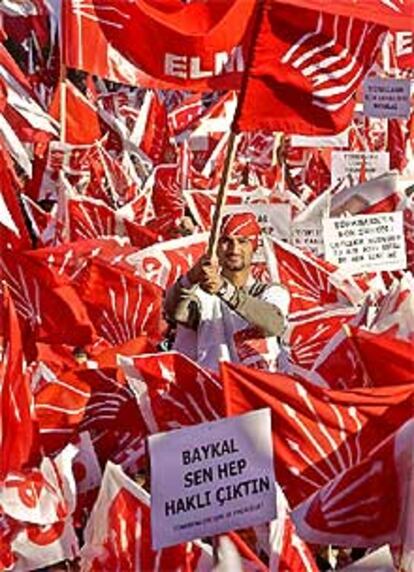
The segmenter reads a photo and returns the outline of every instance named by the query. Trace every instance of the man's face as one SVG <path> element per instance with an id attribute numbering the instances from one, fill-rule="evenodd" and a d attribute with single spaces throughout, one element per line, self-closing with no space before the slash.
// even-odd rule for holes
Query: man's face
<path id="1" fill-rule="evenodd" d="M 232 271 L 240 271 L 250 267 L 253 253 L 253 246 L 251 241 L 247 237 L 241 236 L 222 236 L 219 241 L 217 251 L 219 262 L 223 269 L 226 269 Z"/>

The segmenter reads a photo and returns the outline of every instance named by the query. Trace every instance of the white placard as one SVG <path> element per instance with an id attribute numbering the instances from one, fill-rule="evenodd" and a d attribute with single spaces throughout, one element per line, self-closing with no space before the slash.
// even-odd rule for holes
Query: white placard
<path id="1" fill-rule="evenodd" d="M 295 135 L 296 134 L 291 135 L 291 146 L 294 147 L 319 148 L 328 148 L 333 147 L 348 148 L 349 142 L 349 138 L 348 127 L 346 130 L 340 133 L 334 135 L 324 136 L 317 136 Z"/>
<path id="2" fill-rule="evenodd" d="M 276 517 L 276 492 L 274 475 L 270 409 L 266 408 L 236 417 L 227 418 L 182 429 L 150 436 L 148 440 L 151 463 L 151 511 L 152 545 L 155 550 L 202 537 L 209 536 L 270 521 Z"/>
<path id="3" fill-rule="evenodd" d="M 388 118 L 408 118 L 410 114 L 410 81 L 406 79 L 381 78 L 375 77 L 373 78 L 368 78 L 364 81 L 363 90 L 364 114 L 369 117 Z"/>
<path id="4" fill-rule="evenodd" d="M 308 250 L 320 258 L 324 255 L 324 247 L 322 225 L 320 221 L 307 221 L 309 222 L 297 223 L 293 223 L 291 231 L 291 244 L 298 248 Z"/>
<path id="5" fill-rule="evenodd" d="M 351 187 L 359 184 L 361 176 L 361 170 L 365 161 L 365 167 L 364 167 L 366 179 L 368 180 L 383 174 L 389 170 L 389 153 L 384 151 L 374 152 L 361 152 L 333 151 L 331 155 L 331 182 L 332 186 L 337 185 L 343 178 L 347 178 Z"/>
<path id="6" fill-rule="evenodd" d="M 323 219 L 323 234 L 325 249 L 325 259 L 345 269 L 352 274 L 375 271 L 394 271 L 406 268 L 406 253 L 403 229 L 403 215 L 401 210 L 396 212 L 372 214 L 368 215 L 359 215 L 351 217 Z"/>

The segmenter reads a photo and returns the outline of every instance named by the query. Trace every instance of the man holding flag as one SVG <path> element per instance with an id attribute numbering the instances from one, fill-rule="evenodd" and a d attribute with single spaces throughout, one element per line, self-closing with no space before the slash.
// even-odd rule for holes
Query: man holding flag
<path id="1" fill-rule="evenodd" d="M 260 228 L 253 214 L 244 213 L 228 215 L 223 218 L 217 250 L 217 257 L 205 255 L 167 291 L 165 306 L 167 317 L 178 325 L 174 349 L 187 355 L 202 366 L 218 371 L 220 361 L 232 361 L 275 372 L 280 351 L 279 339 L 285 327 L 289 300 L 288 292 L 281 285 L 263 283 L 254 279 L 251 273 L 253 253 L 257 249 Z"/>

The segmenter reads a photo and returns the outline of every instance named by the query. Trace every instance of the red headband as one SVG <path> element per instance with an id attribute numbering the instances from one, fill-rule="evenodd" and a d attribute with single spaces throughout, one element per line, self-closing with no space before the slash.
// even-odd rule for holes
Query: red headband
<path id="1" fill-rule="evenodd" d="M 252 242 L 255 250 L 258 245 L 258 238 L 261 232 L 261 228 L 257 222 L 255 215 L 251 213 L 236 213 L 227 215 L 223 218 L 220 236 L 241 236 L 249 238 Z"/>

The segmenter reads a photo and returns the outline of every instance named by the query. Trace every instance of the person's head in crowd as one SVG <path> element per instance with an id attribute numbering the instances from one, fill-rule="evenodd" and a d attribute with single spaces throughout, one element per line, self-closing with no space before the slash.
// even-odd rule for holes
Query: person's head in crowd
<path id="1" fill-rule="evenodd" d="M 253 254 L 258 246 L 258 241 L 261 230 L 255 216 L 251 213 L 238 213 L 226 215 L 223 219 L 220 232 L 217 252 L 218 260 L 224 276 L 230 277 L 235 273 L 249 273 L 252 261 Z"/>

